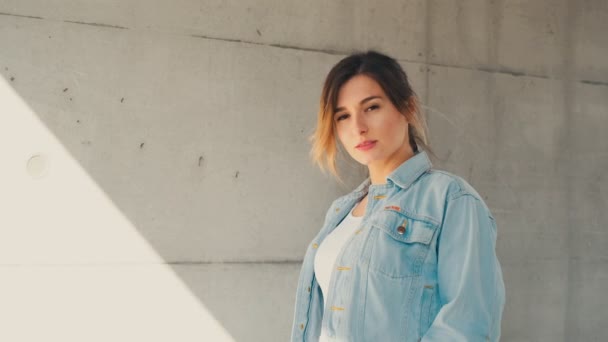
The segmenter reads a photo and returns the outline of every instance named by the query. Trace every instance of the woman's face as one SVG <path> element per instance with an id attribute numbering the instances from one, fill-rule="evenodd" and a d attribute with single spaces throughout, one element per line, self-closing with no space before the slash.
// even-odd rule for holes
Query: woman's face
<path id="1" fill-rule="evenodd" d="M 407 124 L 407 120 L 390 101 L 378 83 L 368 76 L 360 74 L 353 77 L 342 86 L 338 94 L 337 109 L 333 118 L 336 131 L 339 140 L 351 157 L 360 163 L 368 166 L 393 164 L 393 161 L 401 159 L 410 151 Z M 366 141 L 375 142 L 365 147 L 357 146 Z"/>

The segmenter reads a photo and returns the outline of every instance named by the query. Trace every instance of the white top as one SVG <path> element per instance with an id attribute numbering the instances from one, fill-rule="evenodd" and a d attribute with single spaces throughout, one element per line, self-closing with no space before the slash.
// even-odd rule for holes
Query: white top
<path id="1" fill-rule="evenodd" d="M 350 212 L 332 232 L 326 236 L 318 248 L 314 261 L 314 268 L 315 276 L 323 293 L 324 307 L 327 307 L 327 295 L 330 279 L 338 254 L 345 243 L 354 233 L 361 223 L 363 216 L 357 217 L 353 216 L 352 212 L 356 206 L 353 207 Z M 324 330 L 322 329 L 319 342 L 324 342 L 329 340 Z"/>

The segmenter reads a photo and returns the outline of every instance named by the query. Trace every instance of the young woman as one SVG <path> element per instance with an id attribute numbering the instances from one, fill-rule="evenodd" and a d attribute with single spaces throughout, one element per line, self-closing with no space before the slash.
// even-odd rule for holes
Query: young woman
<path id="1" fill-rule="evenodd" d="M 327 169 L 340 180 L 335 163 L 338 144 L 355 160 L 368 167 L 369 177 L 350 193 L 336 199 L 327 211 L 324 224 L 307 249 L 301 270 L 297 289 L 291 341 L 495 341 L 499 340 L 505 292 L 501 269 L 495 250 L 497 227 L 492 214 L 476 190 L 462 178 L 444 171 L 434 170 L 426 152 L 432 153 L 428 145 L 416 95 L 409 84 L 408 77 L 395 59 L 374 51 L 350 55 L 338 62 L 327 75 L 322 92 L 316 130 L 311 137 L 312 145 L 311 156 L 323 171 Z"/>

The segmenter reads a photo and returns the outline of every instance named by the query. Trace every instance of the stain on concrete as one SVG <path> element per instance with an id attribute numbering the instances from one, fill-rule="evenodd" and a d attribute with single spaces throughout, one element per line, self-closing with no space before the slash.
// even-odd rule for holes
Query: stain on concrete
<path id="1" fill-rule="evenodd" d="M 10 80 L 11 82 L 15 80 L 15 77 L 10 77 Z"/>
<path id="2" fill-rule="evenodd" d="M 531 75 L 523 72 L 505 68 L 503 67 L 497 68 L 479 67 L 475 69 L 477 70 L 490 73 L 496 73 L 514 76 L 516 77 L 525 76 L 530 77 Z M 535 76 L 538 77 L 548 79 L 548 77 L 546 76 Z"/>
<path id="3" fill-rule="evenodd" d="M 79 125 L 80 121 L 81 120 L 76 120 L 76 124 L 77 122 Z"/>
<path id="4" fill-rule="evenodd" d="M 14 14 L 10 13 L 0 12 L 0 15 L 10 16 L 19 17 L 27 18 L 38 19 L 44 19 L 44 18 L 36 16 L 32 16 L 24 15 Z"/>
<path id="5" fill-rule="evenodd" d="M 282 44 L 268 44 L 267 45 L 268 47 L 269 46 L 286 49 L 296 50 L 301 51 L 305 51 L 321 53 L 332 55 L 346 56 L 345 52 L 335 50 L 325 49 L 321 49 L 307 48 L 288 45 Z M 262 45 L 266 45 L 267 44 L 265 44 L 259 44 Z"/>
<path id="6" fill-rule="evenodd" d="M 237 39 L 224 38 L 214 37 L 203 35 L 190 34 L 190 37 L 205 39 L 216 40 L 221 41 L 241 43 L 248 44 L 274 47 L 285 49 L 323 53 L 331 55 L 336 55 L 345 56 L 348 54 L 345 52 L 335 50 L 323 49 L 306 48 L 302 47 L 279 44 L 268 44 Z"/>
<path id="7" fill-rule="evenodd" d="M 116 25 L 112 25 L 100 23 L 95 23 L 76 21 L 65 20 L 62 22 L 77 24 L 93 26 L 100 27 L 112 28 L 119 29 L 129 29 L 126 27 L 124 27 Z"/>
<path id="8" fill-rule="evenodd" d="M 581 83 L 586 84 L 593 85 L 608 86 L 608 82 L 597 81 L 585 80 L 580 80 Z"/>
<path id="9" fill-rule="evenodd" d="M 124 102 L 124 98 L 125 97 L 121 98 L 120 102 L 123 103 Z"/>
<path id="10" fill-rule="evenodd" d="M 238 39 L 221 38 L 208 36 L 202 35 L 188 35 L 195 38 L 209 39 L 212 40 L 226 41 L 229 42 L 246 43 L 258 45 L 265 45 L 263 44 L 253 42 L 249 42 Z"/>
<path id="11" fill-rule="evenodd" d="M 260 36 L 262 36 L 262 35 L 259 29 L 256 29 L 257 34 Z"/>
<path id="12" fill-rule="evenodd" d="M 69 89 L 67 88 L 65 88 L 64 87 L 63 92 L 65 92 Z"/>
<path id="13" fill-rule="evenodd" d="M 237 178 L 238 178 L 239 174 L 239 171 L 237 170 L 234 177 Z"/>
<path id="14" fill-rule="evenodd" d="M 199 156 L 198 163 L 199 168 L 204 160 L 204 157 L 203 156 Z"/>
<path id="15" fill-rule="evenodd" d="M 140 145 L 140 149 L 142 149 L 144 145 L 143 141 Z"/>

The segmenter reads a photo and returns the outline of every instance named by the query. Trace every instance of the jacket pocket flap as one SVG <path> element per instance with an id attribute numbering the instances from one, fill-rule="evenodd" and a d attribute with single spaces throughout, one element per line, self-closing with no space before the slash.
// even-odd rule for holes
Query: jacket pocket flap
<path id="1" fill-rule="evenodd" d="M 406 243 L 416 243 L 429 244 L 432 240 L 435 229 L 430 223 L 423 221 L 413 219 L 397 211 L 389 209 L 385 209 L 376 215 L 371 224 L 388 234 L 396 240 Z"/>

